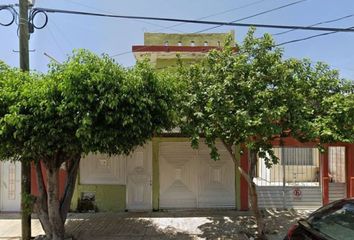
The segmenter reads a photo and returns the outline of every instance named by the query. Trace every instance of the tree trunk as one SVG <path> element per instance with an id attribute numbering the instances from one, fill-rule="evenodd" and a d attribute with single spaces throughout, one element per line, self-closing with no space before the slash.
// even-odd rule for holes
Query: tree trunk
<path id="1" fill-rule="evenodd" d="M 45 180 L 42 173 L 42 166 L 40 162 L 36 162 L 36 176 L 39 194 L 36 198 L 35 203 L 35 209 L 44 231 L 46 235 L 46 239 L 55 240 L 64 240 L 65 230 L 64 226 L 69 209 L 75 186 L 81 155 L 76 155 L 67 161 L 67 177 L 64 194 L 62 199 L 60 199 L 59 186 L 59 176 L 61 157 L 57 156 L 53 159 L 45 161 L 44 167 L 45 167 L 47 177 Z M 44 184 L 46 179 L 46 185 Z"/>
<path id="2" fill-rule="evenodd" d="M 52 235 L 52 229 L 51 225 L 49 221 L 48 211 L 47 200 L 47 193 L 42 172 L 41 163 L 39 160 L 36 164 L 35 162 L 36 170 L 36 176 L 39 194 L 36 198 L 35 205 L 35 209 L 43 229 L 46 235 L 47 239 L 51 239 Z"/>
<path id="3" fill-rule="evenodd" d="M 250 192 L 251 204 L 257 224 L 258 238 L 261 240 L 266 240 L 267 238 L 265 232 L 265 227 L 262 215 L 259 209 L 258 204 L 258 198 L 256 189 L 256 185 L 253 181 L 254 176 L 255 172 L 255 168 L 257 163 L 257 152 L 251 149 L 250 154 L 250 170 L 249 175 L 251 182 L 248 183 Z"/>
<path id="4" fill-rule="evenodd" d="M 48 191 L 47 189 L 48 195 L 47 193 L 48 198 L 47 203 L 48 201 L 48 209 L 49 221 L 52 228 L 52 240 L 63 240 L 65 232 L 63 218 L 62 220 L 60 212 L 59 189 L 58 179 L 59 175 L 59 167 L 55 166 L 54 167 L 49 165 L 50 166 L 46 166 L 47 175 Z"/>
<path id="5" fill-rule="evenodd" d="M 31 239 L 31 218 L 32 204 L 30 201 L 31 191 L 30 166 L 30 162 L 26 161 L 22 161 L 21 174 L 21 219 L 22 239 L 27 240 Z"/>
<path id="6" fill-rule="evenodd" d="M 75 182 L 76 182 L 79 165 L 80 160 L 81 156 L 77 155 L 73 160 L 69 161 L 70 163 L 71 164 L 67 164 L 67 178 L 66 182 L 64 195 L 60 205 L 60 210 L 61 216 L 63 223 L 65 223 L 70 206 L 71 201 L 75 187 Z"/>
<path id="7" fill-rule="evenodd" d="M 247 181 L 250 192 L 251 204 L 251 208 L 253 211 L 254 215 L 256 219 L 258 235 L 258 239 L 261 240 L 267 240 L 264 229 L 264 223 L 263 218 L 258 206 L 258 198 L 256 190 L 256 186 L 254 182 L 253 183 L 254 171 L 256 166 L 257 160 L 257 152 L 253 151 L 251 151 L 250 156 L 250 169 L 249 173 L 248 173 L 241 168 L 239 163 L 232 146 L 223 141 L 223 144 L 228 151 L 235 164 L 236 167 L 240 173 L 245 179 Z"/>

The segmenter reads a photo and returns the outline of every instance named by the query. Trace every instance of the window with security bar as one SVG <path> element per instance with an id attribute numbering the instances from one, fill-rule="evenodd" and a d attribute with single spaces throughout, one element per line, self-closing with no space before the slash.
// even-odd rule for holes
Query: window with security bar
<path id="1" fill-rule="evenodd" d="M 283 148 L 283 153 L 282 158 L 283 156 L 282 162 L 286 165 L 310 166 L 313 165 L 313 149 L 311 148 L 295 148 L 285 147 L 287 148 Z"/>
<path id="2" fill-rule="evenodd" d="M 345 183 L 346 174 L 345 173 L 345 147 L 337 146 L 339 147 L 329 147 L 328 149 L 328 153 L 329 173 L 330 182 L 341 183 Z"/>
<path id="3" fill-rule="evenodd" d="M 304 186 L 319 186 L 320 171 L 319 164 L 319 153 L 317 148 L 309 147 L 277 147 L 273 149 L 275 155 L 279 158 L 279 162 L 268 169 L 264 163 L 264 159 L 259 159 L 255 181 L 258 186 L 295 186 L 299 185 Z"/>

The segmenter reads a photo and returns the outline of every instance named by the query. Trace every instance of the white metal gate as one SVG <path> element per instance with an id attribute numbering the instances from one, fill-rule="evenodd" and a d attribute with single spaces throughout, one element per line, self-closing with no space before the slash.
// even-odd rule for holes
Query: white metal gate
<path id="1" fill-rule="evenodd" d="M 207 146 L 201 143 L 198 150 L 193 150 L 190 146 L 190 142 L 164 142 L 159 144 L 160 184 L 160 209 L 173 208 L 218 208 L 216 207 L 226 208 L 235 207 L 235 174 L 233 161 L 229 156 L 227 152 L 220 143 L 218 147 L 221 159 L 216 161 L 210 159 L 209 150 Z"/>
<path id="2" fill-rule="evenodd" d="M 345 161 L 345 147 L 340 146 L 336 146 L 334 147 L 329 147 L 328 151 L 329 177 L 329 202 L 334 201 L 343 198 L 345 198 L 346 194 L 346 184 Z"/>
<path id="3" fill-rule="evenodd" d="M 320 178 L 319 155 L 317 148 L 288 147 L 274 148 L 274 152 L 280 160 L 278 164 L 273 165 L 270 169 L 266 168 L 263 158 L 259 160 L 256 176 L 254 180 L 257 186 L 258 197 L 259 201 L 259 206 L 265 208 L 319 208 L 322 204 L 322 194 L 319 182 Z"/>

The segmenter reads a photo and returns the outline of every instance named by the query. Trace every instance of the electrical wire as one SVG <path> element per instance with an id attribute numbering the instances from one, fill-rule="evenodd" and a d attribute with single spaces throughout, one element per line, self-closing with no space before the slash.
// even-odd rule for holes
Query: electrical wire
<path id="1" fill-rule="evenodd" d="M 44 8 L 34 8 L 34 10 L 41 11 L 48 13 L 74 14 L 75 15 L 97 16 L 104 17 L 116 18 L 127 19 L 138 19 L 149 20 L 162 21 L 179 22 L 199 24 L 212 25 L 224 25 L 228 26 L 249 27 L 269 28 L 284 29 L 295 29 L 299 30 L 320 31 L 326 31 L 347 32 L 354 32 L 354 29 L 343 28 L 327 27 L 310 27 L 295 25 L 284 25 L 268 24 L 246 23 L 223 22 L 217 21 L 208 21 L 196 20 L 173 18 L 149 17 L 138 16 L 124 15 L 120 15 L 106 14 L 87 12 L 56 9 Z"/>
<path id="2" fill-rule="evenodd" d="M 320 25 L 325 24 L 336 22 L 344 19 L 351 18 L 354 16 L 354 14 L 349 14 L 351 15 L 342 16 L 344 17 L 336 18 L 331 20 L 325 21 L 323 21 L 313 24 L 307 26 L 311 27 Z M 290 29 L 292 30 L 287 30 L 282 32 L 271 34 L 274 36 L 282 35 L 293 31 L 296 31 L 296 29 Z"/>
<path id="3" fill-rule="evenodd" d="M 219 25 L 215 27 L 226 25 L 227 26 L 252 27 L 251 26 L 262 28 L 269 28 L 290 29 L 290 31 L 299 30 L 323 31 L 327 31 L 326 33 L 318 34 L 298 39 L 287 41 L 274 46 L 280 46 L 288 44 L 307 40 L 318 37 L 332 34 L 340 32 L 354 32 L 354 27 L 344 28 L 322 27 L 315 27 L 318 25 L 322 24 L 341 20 L 347 18 L 351 17 L 354 15 L 349 15 L 336 19 L 318 23 L 308 26 L 281 25 L 259 24 L 246 23 L 226 22 L 208 21 L 194 20 L 184 19 L 170 18 L 148 17 L 136 16 L 122 15 L 106 14 L 87 12 L 56 9 L 42 8 L 33 8 L 32 12 L 31 21 L 33 27 L 37 29 L 41 29 L 45 27 L 48 22 L 48 18 L 47 13 L 53 13 L 72 14 L 79 15 L 96 16 L 117 18 L 128 19 L 150 20 L 161 21 L 166 21 L 186 23 L 204 24 L 213 25 Z M 248 17 L 236 20 L 239 21 L 273 11 L 302 2 L 307 0 L 302 0 L 273 9 L 261 12 Z M 34 17 L 40 13 L 44 14 L 45 18 L 45 23 L 41 26 L 34 26 L 33 21 Z M 0 5 L 0 10 L 6 9 L 9 10 L 10 6 L 8 5 Z M 10 11 L 15 17 L 16 13 L 12 6 Z M 114 57 L 125 53 L 110 56 Z M 10 25 L 15 21 L 13 18 Z M 2 25 L 9 25 L 9 23 L 4 24 L 0 23 Z M 285 34 L 283 33 L 279 33 L 276 35 Z M 203 31 L 209 30 L 210 29 L 202 30 Z"/>
<path id="4" fill-rule="evenodd" d="M 29 19 L 30 24 L 34 27 L 32 28 L 38 29 L 42 29 L 47 25 L 48 21 L 48 16 L 45 11 L 43 11 L 39 9 L 33 9 L 30 14 Z M 34 19 L 38 14 L 42 14 L 45 18 L 45 22 L 40 26 L 35 25 L 34 23 Z"/>
<path id="5" fill-rule="evenodd" d="M 288 41 L 277 44 L 274 46 L 281 46 L 289 44 L 303 41 L 315 38 L 324 36 L 334 34 L 339 32 L 333 31 L 331 32 L 330 32 L 319 34 L 313 35 L 306 37 L 301 38 Z M 354 25 L 353 27 L 346 28 L 349 29 L 354 29 Z"/>
<path id="6" fill-rule="evenodd" d="M 64 57 L 65 57 L 64 51 L 65 52 L 64 50 L 59 43 L 56 38 L 54 34 L 51 30 L 52 29 L 48 28 L 50 34 L 55 44 L 60 50 Z"/>
<path id="7" fill-rule="evenodd" d="M 53 25 L 56 29 L 57 31 L 55 32 L 59 32 L 62 36 L 63 40 L 64 38 L 65 40 L 70 46 L 70 48 L 73 48 L 74 44 L 72 42 L 68 37 L 67 34 L 66 35 L 63 31 L 53 19 L 51 19 L 51 24 L 53 24 Z"/>
<path id="8" fill-rule="evenodd" d="M 12 5 L 0 5 L 0 11 L 4 10 L 8 10 L 6 11 L 10 12 L 12 18 L 9 22 L 5 23 L 0 22 L 0 25 L 3 26 L 9 26 L 13 24 L 16 20 L 17 16 L 18 15 L 16 10 L 14 9 Z"/>
<path id="9" fill-rule="evenodd" d="M 213 14 L 199 18 L 195 19 L 198 20 L 208 19 L 207 18 L 218 16 L 227 13 L 237 10 L 243 9 L 248 7 L 256 5 L 262 2 L 267 1 L 265 0 L 261 0 L 253 2 L 252 2 L 248 4 L 242 5 L 238 7 L 230 9 Z M 167 29 L 171 29 L 178 26 L 181 26 L 187 23 L 179 23 L 174 25 L 161 28 L 154 31 L 155 32 Z"/>
<path id="10" fill-rule="evenodd" d="M 115 14 L 113 12 L 101 9 L 94 7 L 84 4 L 80 3 L 70 0 L 66 0 L 66 1 L 79 6 L 86 7 L 86 8 L 95 10 L 111 14 Z M 138 20 L 139 21 L 144 23 L 147 24 L 157 27 L 162 28 L 164 28 L 164 26 L 157 24 L 146 21 Z M 178 30 L 176 30 L 178 29 L 174 29 L 172 30 L 179 32 L 183 32 Z M 265 0 L 261 0 L 263 1 Z"/>
<path id="11" fill-rule="evenodd" d="M 258 1 L 252 2 L 251 3 L 234 8 L 220 12 L 206 16 L 201 18 L 197 18 L 196 20 L 198 20 L 207 19 L 207 18 L 216 16 L 220 15 L 237 10 L 245 8 L 256 5 L 260 3 L 265 1 L 266 0 L 262 0 Z M 112 55 L 109 57 L 115 57 L 120 56 L 131 53 L 133 52 L 131 50 L 127 50 L 127 51 Z M 156 31 L 168 29 L 186 24 L 187 23 L 179 23 L 177 24 L 159 29 L 160 30 L 154 30 Z M 140 50 L 142 50 L 147 47 L 141 47 Z"/>
<path id="12" fill-rule="evenodd" d="M 248 19 L 265 14 L 282 9 L 287 7 L 301 3 L 306 1 L 308 0 L 301 0 L 299 1 L 298 1 L 284 5 L 271 9 L 254 14 L 249 16 L 238 19 L 235 20 L 230 22 L 231 23 L 239 22 L 244 20 Z M 225 25 L 223 25 L 222 24 L 217 26 L 207 28 L 196 32 L 196 33 L 200 33 L 214 29 L 218 28 Z"/>

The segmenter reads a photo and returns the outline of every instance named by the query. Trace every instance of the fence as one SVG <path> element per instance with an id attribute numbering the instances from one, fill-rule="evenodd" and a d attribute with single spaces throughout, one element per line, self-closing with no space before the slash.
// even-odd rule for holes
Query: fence
<path id="1" fill-rule="evenodd" d="M 256 177 L 253 179 L 257 186 L 258 197 L 259 201 L 259 206 L 265 208 L 317 208 L 322 205 L 322 196 L 319 182 L 320 178 L 320 170 L 319 153 L 317 148 L 287 147 L 279 148 L 273 148 L 275 155 L 279 158 L 279 162 L 268 169 L 265 164 L 263 159 L 259 159 L 256 172 Z"/>

